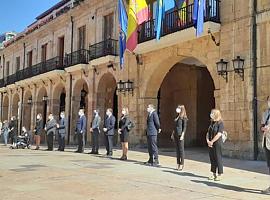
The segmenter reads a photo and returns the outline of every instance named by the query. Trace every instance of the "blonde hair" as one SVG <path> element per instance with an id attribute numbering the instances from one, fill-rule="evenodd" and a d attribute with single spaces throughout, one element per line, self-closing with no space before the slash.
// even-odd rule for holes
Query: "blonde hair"
<path id="1" fill-rule="evenodd" d="M 176 107 L 181 109 L 181 111 L 178 116 L 183 119 L 183 118 L 187 119 L 187 115 L 186 110 L 184 105 L 178 105 L 178 107 Z"/>
<path id="2" fill-rule="evenodd" d="M 216 122 L 223 120 L 222 119 L 221 113 L 220 110 L 216 109 L 212 109 L 211 112 L 213 115 L 213 119 L 212 120 Z"/>
<path id="3" fill-rule="evenodd" d="M 128 107 L 124 107 L 121 109 L 126 111 L 126 115 L 129 115 L 129 111 Z"/>

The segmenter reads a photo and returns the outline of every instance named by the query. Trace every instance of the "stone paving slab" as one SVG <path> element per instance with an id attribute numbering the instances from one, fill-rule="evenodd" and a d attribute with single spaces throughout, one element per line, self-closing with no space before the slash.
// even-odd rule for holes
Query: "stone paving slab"
<path id="1" fill-rule="evenodd" d="M 148 155 L 145 149 L 135 149 L 129 152 L 130 161 L 126 162 L 118 160 L 121 155 L 121 150 L 115 150 L 112 160 L 101 155 L 96 156 L 85 154 L 77 154 L 73 153 L 74 149 L 70 148 L 65 152 L 53 152 L 26 150 L 12 150 L 0 145 L 0 200 L 13 200 L 17 199 L 40 200 L 60 200 L 64 199 L 69 200 L 114 200 L 124 199 L 131 200 L 144 199 L 148 200 L 151 199 L 160 200 L 168 199 L 172 200 L 176 199 L 195 200 L 199 199 L 216 200 L 238 199 L 249 200 L 265 199 L 269 200 L 270 196 L 261 194 L 260 191 L 270 184 L 269 176 L 266 173 L 266 166 L 265 162 L 257 161 L 245 161 L 234 159 L 224 159 L 225 165 L 225 174 L 224 179 L 220 182 L 208 181 L 209 171 L 208 155 L 206 151 L 196 149 L 194 150 L 187 150 L 187 157 L 184 171 L 180 172 L 174 170 L 175 164 L 174 152 L 165 150 L 160 152 L 160 159 L 162 166 L 159 168 L 149 167 L 142 164 L 148 159 Z M 106 153 L 102 148 L 101 153 Z"/>

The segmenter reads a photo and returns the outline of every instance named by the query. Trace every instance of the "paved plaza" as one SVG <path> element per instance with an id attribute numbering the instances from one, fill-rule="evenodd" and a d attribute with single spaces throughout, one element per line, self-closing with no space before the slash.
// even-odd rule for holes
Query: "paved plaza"
<path id="1" fill-rule="evenodd" d="M 209 167 L 207 150 L 199 149 L 193 149 L 187 150 L 187 157 L 184 171 L 180 172 L 174 170 L 175 166 L 174 150 L 162 150 L 160 158 L 162 166 L 158 168 L 144 166 L 142 163 L 148 159 L 148 155 L 145 149 L 134 149 L 129 152 L 129 161 L 119 161 L 117 158 L 121 156 L 121 150 L 115 150 L 113 158 L 107 158 L 101 155 L 95 156 L 87 154 L 73 154 L 74 148 L 69 147 L 65 152 L 53 152 L 26 150 L 21 149 L 17 150 L 11 150 L 1 145 L 0 150 L 0 200 L 13 200 L 17 199 L 38 200 L 116 200 L 124 199 L 131 200 L 144 199 L 167 200 L 180 199 L 186 200 L 190 199 L 225 200 L 238 199 L 249 200 L 270 199 L 269 195 L 260 194 L 260 190 L 265 188 L 270 182 L 267 171 L 265 162 L 257 161 L 244 161 L 232 159 L 225 159 L 225 174 L 224 179 L 220 182 L 208 181 L 209 171 Z M 103 149 L 99 153 L 106 153 Z"/>

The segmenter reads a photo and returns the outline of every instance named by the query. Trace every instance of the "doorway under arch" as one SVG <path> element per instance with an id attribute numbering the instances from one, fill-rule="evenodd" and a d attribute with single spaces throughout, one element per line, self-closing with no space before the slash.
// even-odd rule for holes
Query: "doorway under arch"
<path id="1" fill-rule="evenodd" d="M 11 115 L 16 117 L 17 120 L 20 116 L 19 114 L 20 100 L 19 94 L 15 93 L 17 94 L 14 94 L 12 101 L 12 106 Z"/>
<path id="2" fill-rule="evenodd" d="M 9 102 L 9 98 L 8 95 L 4 95 L 3 101 L 2 112 L 2 121 L 6 120 L 10 120 L 8 118 Z"/>
<path id="3" fill-rule="evenodd" d="M 24 96 L 23 113 L 22 126 L 23 126 L 28 130 L 30 130 L 31 126 L 32 114 L 32 103 L 33 102 L 29 102 L 30 99 L 32 101 L 33 97 L 32 99 L 32 93 L 30 91 L 26 91 Z"/>
<path id="4" fill-rule="evenodd" d="M 206 145 L 205 136 L 210 120 L 209 116 L 210 112 L 215 106 L 214 92 L 215 88 L 213 80 L 207 68 L 195 58 L 190 58 L 177 63 L 170 67 L 166 74 L 162 74 L 161 83 L 157 88 L 156 92 L 157 104 L 157 111 L 160 117 L 162 132 L 158 138 L 158 144 L 162 147 L 171 147 L 172 143 L 170 139 L 170 136 L 174 128 L 174 120 L 176 116 L 176 107 L 183 104 L 186 108 L 188 117 L 188 126 L 185 138 L 185 145 L 187 146 L 198 147 Z M 157 80 L 159 78 L 153 77 Z M 151 92 L 153 92 L 152 88 Z"/>

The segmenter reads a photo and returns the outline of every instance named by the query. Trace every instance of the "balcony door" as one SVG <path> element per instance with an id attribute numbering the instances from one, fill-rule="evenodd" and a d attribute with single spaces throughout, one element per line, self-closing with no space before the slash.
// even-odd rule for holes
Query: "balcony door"
<path id="1" fill-rule="evenodd" d="M 46 62 L 47 58 L 47 43 L 43 45 L 42 45 L 41 49 L 42 47 L 41 52 L 41 62 Z"/>
<path id="2" fill-rule="evenodd" d="M 104 24 L 103 31 L 104 29 L 103 39 L 105 40 L 113 38 L 114 21 L 114 15 L 112 12 L 111 14 L 104 16 Z"/>
<path id="3" fill-rule="evenodd" d="M 85 25 L 81 27 L 78 29 L 78 50 L 85 49 L 86 37 L 86 27 Z"/>
<path id="4" fill-rule="evenodd" d="M 33 56 L 33 52 L 31 51 L 30 50 L 27 54 L 27 67 L 31 67 L 32 65 Z"/>
<path id="5" fill-rule="evenodd" d="M 64 35 L 62 38 L 61 36 L 58 40 L 58 51 L 59 61 L 59 65 L 62 66 L 63 65 L 64 51 Z"/>

